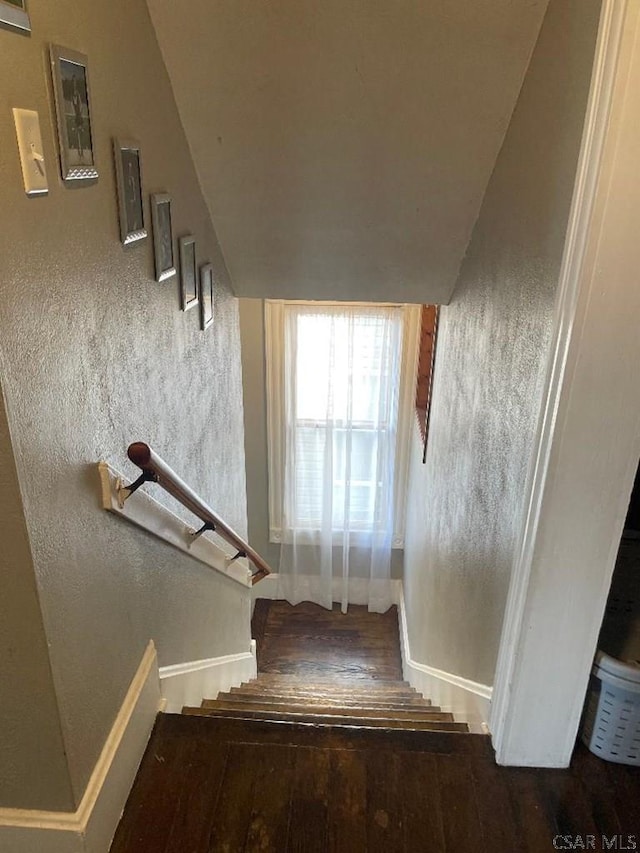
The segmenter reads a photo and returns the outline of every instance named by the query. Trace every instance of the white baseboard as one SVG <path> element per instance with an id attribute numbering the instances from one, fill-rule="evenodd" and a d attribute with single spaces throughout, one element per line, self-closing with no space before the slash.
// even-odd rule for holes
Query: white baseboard
<path id="1" fill-rule="evenodd" d="M 279 573 L 274 572 L 264 578 L 252 588 L 252 603 L 257 599 L 277 600 L 281 597 L 279 593 Z M 363 605 L 368 604 L 369 596 L 368 580 L 362 578 L 352 578 L 349 583 L 349 593 L 348 604 Z M 391 591 L 392 603 L 399 604 L 402 584 L 400 580 L 391 580 Z M 334 582 L 334 601 L 341 601 L 341 579 L 337 578 Z"/>
<path id="2" fill-rule="evenodd" d="M 165 710 L 170 713 L 180 712 L 184 705 L 200 705 L 203 698 L 216 698 L 220 691 L 228 691 L 231 686 L 236 686 L 257 676 L 256 645 L 253 639 L 249 652 L 187 662 L 180 664 L 162 667 L 159 671 L 162 697 L 166 705 Z"/>
<path id="3" fill-rule="evenodd" d="M 492 687 L 466 679 L 460 676 L 428 666 L 413 660 L 410 648 L 403 586 L 400 581 L 398 614 L 403 671 L 404 678 L 413 687 L 445 711 L 453 714 L 455 721 L 468 723 L 470 731 L 478 733 L 489 733 L 487 722 L 491 705 Z"/>
<path id="4" fill-rule="evenodd" d="M 156 651 L 153 642 L 150 641 L 98 759 L 78 809 L 74 812 L 54 812 L 18 809 L 0 809 L 0 853 L 104 853 L 108 851 L 136 774 L 157 714 L 160 697 Z"/>

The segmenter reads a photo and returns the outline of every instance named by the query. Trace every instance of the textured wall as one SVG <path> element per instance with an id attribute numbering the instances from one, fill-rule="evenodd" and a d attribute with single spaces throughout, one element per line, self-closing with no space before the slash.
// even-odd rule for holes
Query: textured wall
<path id="1" fill-rule="evenodd" d="M 483 683 L 492 683 L 514 550 L 514 542 L 522 517 L 523 489 L 539 408 L 554 300 L 580 142 L 600 6 L 599 0 L 551 0 L 514 115 L 494 170 L 451 305 L 442 308 L 435 373 L 430 442 L 426 466 L 421 464 L 419 442 L 415 436 L 410 479 L 408 528 L 405 552 L 405 582 L 412 656 L 419 661 Z"/>
<path id="2" fill-rule="evenodd" d="M 77 802 L 150 637 L 157 642 L 160 665 L 247 650 L 249 638 L 249 592 L 101 510 L 95 462 L 102 456 L 133 474 L 124 457 L 131 440 L 148 440 L 237 530 L 246 531 L 245 487 L 240 354 L 236 300 L 232 297 L 224 262 L 203 201 L 144 0 L 62 0 L 56 3 L 30 3 L 33 31 L 30 39 L 0 29 L 0 66 L 3 72 L 3 108 L 0 112 L 0 336 L 2 380 L 72 782 Z M 119 242 L 111 143 L 112 135 L 137 138 L 142 144 L 144 190 L 172 192 L 175 231 L 197 235 L 199 261 L 212 260 L 216 273 L 216 316 L 214 328 L 200 333 L 197 311 L 180 313 L 176 280 L 154 283 L 151 240 L 125 249 Z M 46 42 L 51 40 L 89 55 L 93 102 L 93 125 L 100 179 L 94 187 L 66 188 L 58 178 L 46 67 Z M 16 106 L 39 109 L 50 184 L 49 197 L 29 200 L 24 196 L 10 108 Z M 33 725 L 35 709 L 24 707 L 24 730 Z M 51 790 L 49 807 L 58 807 L 61 794 Z"/>
<path id="3" fill-rule="evenodd" d="M 6 417 L 3 397 L 0 391 L 0 705 L 0 807 L 16 807 L 69 809 L 73 803 L 47 646 L 31 560 L 30 548 Z"/>

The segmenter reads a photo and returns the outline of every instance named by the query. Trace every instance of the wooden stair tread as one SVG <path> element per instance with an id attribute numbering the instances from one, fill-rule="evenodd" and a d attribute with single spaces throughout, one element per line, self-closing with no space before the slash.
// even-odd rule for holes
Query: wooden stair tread
<path id="1" fill-rule="evenodd" d="M 419 731 L 449 731 L 468 732 L 467 724 L 450 721 L 430 720 L 416 720 L 362 717 L 354 716 L 335 716 L 311 714 L 279 713 L 239 710 L 240 711 L 206 708 L 184 707 L 182 711 L 184 715 L 267 721 L 285 723 L 304 723 L 316 726 L 341 726 L 363 728 L 373 728 L 396 729 Z"/>
<path id="2" fill-rule="evenodd" d="M 321 677 L 316 675 L 313 679 L 293 674 L 278 674 L 266 672 L 260 672 L 258 678 L 265 684 L 299 683 L 314 686 L 333 686 L 345 688 L 358 687 L 369 685 L 379 688 L 401 688 L 414 691 L 408 682 L 403 680 L 368 677 L 364 678 L 353 678 L 341 676 L 331 676 Z"/>
<path id="3" fill-rule="evenodd" d="M 282 703 L 276 705 L 269 703 L 238 703 L 237 702 L 219 700 L 203 700 L 201 707 L 205 709 L 248 711 L 283 715 L 288 714 L 322 716 L 332 716 L 362 718 L 373 718 L 389 720 L 428 720 L 453 721 L 452 714 L 434 710 L 428 706 L 423 708 L 405 709 L 377 709 L 366 706 L 354 708 L 348 708 L 337 706 L 310 706 L 306 704 Z"/>
<path id="4" fill-rule="evenodd" d="M 293 688 L 301 688 L 309 690 L 340 691 L 347 691 L 365 692 L 370 691 L 390 693 L 398 692 L 405 693 L 416 693 L 415 689 L 408 685 L 403 683 L 362 681 L 361 683 L 347 682 L 339 682 L 334 680 L 316 681 L 294 677 L 286 680 L 272 681 L 259 676 L 257 680 L 245 683 L 248 686 L 258 683 L 266 688 L 272 689 Z"/>
<path id="5" fill-rule="evenodd" d="M 243 690 L 253 690 L 258 689 L 267 691 L 288 690 L 300 690 L 306 693 L 340 693 L 353 694 L 359 696 L 374 693 L 381 696 L 417 696 L 421 695 L 413 688 L 407 685 L 369 684 L 364 685 L 340 684 L 329 682 L 310 682 L 301 678 L 290 681 L 274 682 L 263 681 L 260 676 L 254 681 L 246 681 L 240 685 Z"/>
<path id="6" fill-rule="evenodd" d="M 351 653 L 345 651 L 342 661 L 334 654 L 332 659 L 321 662 L 314 660 L 297 660 L 293 662 L 277 663 L 269 660 L 268 655 L 263 654 L 261 661 L 264 672 L 274 676 L 291 677 L 301 677 L 314 680 L 320 678 L 335 679 L 343 681 L 391 681 L 397 679 L 397 666 L 382 667 L 373 657 L 370 661 L 360 659 L 357 664 L 351 662 Z"/>
<path id="7" fill-rule="evenodd" d="M 340 704 L 352 705 L 359 704 L 380 704 L 395 706 L 412 706 L 418 704 L 430 704 L 417 694 L 409 697 L 399 696 L 388 696 L 370 693 L 361 695 L 314 692 L 286 691 L 275 692 L 256 690 L 246 691 L 232 689 L 228 692 L 228 698 L 235 699 L 243 697 L 250 701 L 257 698 L 274 701 L 290 701 L 301 702 L 317 700 L 329 705 Z"/>
<path id="8" fill-rule="evenodd" d="M 389 750 L 407 750 L 413 752 L 429 752 L 443 754 L 459 753 L 469 755 L 481 755 L 494 760 L 491 740 L 486 734 L 476 734 L 465 731 L 413 730 L 375 727 L 343 727 L 327 725 L 317 726 L 296 722 L 283 722 L 264 720 L 248 720 L 226 717 L 208 717 L 202 714 L 165 714 L 160 717 L 172 723 L 172 728 L 206 740 L 213 738 L 219 741 L 247 743 L 261 742 L 281 745 L 322 746 L 327 748 L 358 749 L 364 744 L 375 744 L 377 748 Z"/>
<path id="9" fill-rule="evenodd" d="M 294 693 L 268 694 L 257 692 L 231 692 L 219 693 L 217 699 L 224 701 L 243 702 L 250 703 L 258 701 L 267 704 L 305 704 L 311 707 L 324 705 L 332 707 L 357 708 L 364 706 L 384 710 L 404 710 L 414 708 L 425 708 L 438 712 L 441 708 L 431 705 L 430 701 L 416 697 L 405 700 L 388 701 L 376 696 L 370 697 L 365 700 L 352 697 L 340 697 L 311 694 L 307 695 Z"/>

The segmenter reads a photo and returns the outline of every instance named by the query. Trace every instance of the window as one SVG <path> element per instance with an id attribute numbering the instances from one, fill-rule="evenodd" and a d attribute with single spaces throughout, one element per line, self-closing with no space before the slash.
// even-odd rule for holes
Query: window
<path id="1" fill-rule="evenodd" d="M 347 529 L 356 536 L 387 530 L 393 534 L 393 547 L 403 546 L 406 481 L 415 383 L 415 359 L 421 307 L 413 306 L 267 301 L 266 306 L 267 384 L 269 441 L 270 532 L 272 541 L 281 541 L 287 530 L 317 530 L 328 516 L 335 532 Z"/>

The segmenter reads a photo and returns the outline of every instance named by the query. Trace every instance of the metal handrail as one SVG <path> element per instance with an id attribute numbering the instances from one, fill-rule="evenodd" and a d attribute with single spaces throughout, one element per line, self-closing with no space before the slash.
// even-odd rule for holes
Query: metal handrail
<path id="1" fill-rule="evenodd" d="M 146 482 L 155 482 L 171 495 L 203 522 L 203 526 L 194 533 L 194 538 L 209 530 L 214 531 L 238 551 L 233 559 L 245 556 L 258 570 L 252 574 L 252 585 L 271 573 L 272 569 L 256 551 L 222 519 L 191 489 L 150 446 L 142 442 L 135 442 L 130 445 L 127 452 L 128 458 L 143 471 L 141 475 L 136 481 L 121 489 L 121 499 L 125 500 Z"/>

